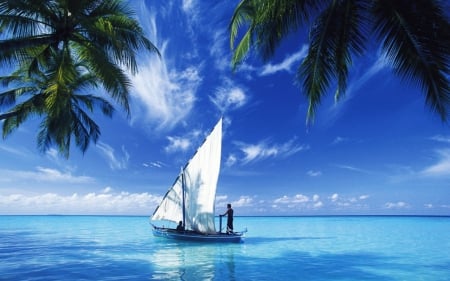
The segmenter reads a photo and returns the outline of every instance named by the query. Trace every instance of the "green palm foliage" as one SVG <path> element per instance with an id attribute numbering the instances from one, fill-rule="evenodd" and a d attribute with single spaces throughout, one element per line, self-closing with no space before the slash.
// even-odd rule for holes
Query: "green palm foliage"
<path id="1" fill-rule="evenodd" d="M 92 112 L 94 108 L 99 107 L 105 115 L 111 116 L 113 109 L 108 100 L 116 102 L 129 114 L 129 97 L 130 81 L 124 69 L 129 69 L 133 75 L 138 71 L 136 58 L 138 50 L 142 49 L 159 54 L 157 48 L 144 36 L 144 32 L 131 11 L 122 0 L 0 0 L 0 64 L 5 67 L 18 68 L 13 74 L 1 78 L 5 87 L 13 85 L 16 87 L 0 94 L 0 108 L 9 107 L 0 117 L 3 121 L 3 137 L 7 136 L 31 116 L 39 116 L 43 118 L 38 136 L 38 147 L 44 151 L 56 143 L 60 152 L 68 158 L 71 136 L 75 138 L 76 145 L 85 153 L 90 141 L 96 141 L 100 134 L 99 128 L 85 110 Z M 92 93 L 86 94 L 85 91 L 95 89 L 100 85 L 109 96 L 102 98 Z"/>
<path id="2" fill-rule="evenodd" d="M 230 25 L 230 43 L 233 50 L 232 66 L 235 70 L 242 62 L 253 47 L 265 61 L 272 57 L 280 42 L 289 34 L 309 24 L 309 51 L 297 70 L 296 81 L 301 85 L 309 101 L 307 116 L 308 121 L 313 119 L 315 112 L 323 97 L 332 85 L 336 85 L 335 99 L 339 99 L 346 91 L 349 68 L 354 56 L 362 56 L 372 41 L 380 44 L 395 73 L 403 79 L 417 83 L 424 93 L 426 103 L 432 111 L 437 112 L 443 121 L 447 122 L 450 116 L 450 24 L 441 1 L 437 0 L 316 0 L 242 0 L 235 9 Z"/>
<path id="3" fill-rule="evenodd" d="M 95 91 L 98 85 L 98 79 L 90 73 L 85 71 L 85 67 L 81 64 L 75 65 L 68 55 L 64 63 L 64 76 L 60 78 L 61 72 L 61 62 L 50 60 L 46 73 L 36 71 L 27 76 L 26 71 L 20 69 L 8 76 L 0 77 L 0 82 L 11 89 L 0 94 L 0 104 L 11 107 L 9 111 L 5 116 L 3 124 L 3 137 L 10 134 L 29 118 L 35 116 L 42 117 L 38 134 L 38 146 L 44 152 L 55 143 L 61 154 L 68 158 L 71 139 L 73 134 L 77 146 L 83 151 L 87 149 L 90 141 L 96 142 L 100 135 L 100 129 L 90 116 L 95 108 L 99 108 L 104 115 L 111 117 L 114 109 L 110 102 L 105 99 L 87 91 Z"/>

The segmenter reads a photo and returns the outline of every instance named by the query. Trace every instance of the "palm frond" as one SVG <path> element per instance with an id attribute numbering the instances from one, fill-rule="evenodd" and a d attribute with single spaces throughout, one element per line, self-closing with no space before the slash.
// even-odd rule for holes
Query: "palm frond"
<path id="1" fill-rule="evenodd" d="M 322 97 L 325 93 L 332 79 L 336 76 L 335 69 L 335 63 L 333 59 L 336 45 L 335 39 L 336 27 L 336 20 L 335 15 L 338 8 L 335 2 L 331 5 L 318 16 L 310 31 L 310 44 L 307 56 L 304 59 L 297 72 L 297 81 L 303 81 L 303 87 L 308 98 L 309 104 L 307 115 L 309 120 L 314 118 L 315 110 L 317 106 L 320 102 Z"/>
<path id="2" fill-rule="evenodd" d="M 237 6 L 234 12 L 228 27 L 230 31 L 230 47 L 233 51 L 234 47 L 236 38 L 238 35 L 238 30 L 246 24 L 250 23 L 255 14 L 255 10 L 253 2 L 255 0 L 242 0 Z M 249 33 L 248 31 L 245 33 Z"/>
<path id="3" fill-rule="evenodd" d="M 233 54 L 232 61 L 232 69 L 234 72 L 237 68 L 243 61 L 251 46 L 252 42 L 252 31 L 251 29 L 246 32 L 246 33 L 241 40 L 237 46 Z"/>
<path id="4" fill-rule="evenodd" d="M 28 120 L 29 116 L 38 115 L 42 114 L 43 110 L 43 100 L 41 95 L 35 95 L 27 100 L 17 105 L 10 110 L 5 115 L 6 117 L 3 122 L 2 131 L 3 138 L 5 138 L 9 135 L 23 123 Z"/>
<path id="5" fill-rule="evenodd" d="M 273 55 L 275 50 L 286 35 L 294 31 L 308 21 L 311 15 L 319 10 L 326 1 L 298 0 L 280 0 L 276 1 L 268 0 L 242 0 L 235 10 L 229 26 L 230 34 L 230 45 L 233 50 L 240 28 L 246 28 L 246 31 L 242 33 L 243 35 L 234 52 L 232 63 L 233 68 L 240 64 L 245 56 L 248 52 L 251 46 L 254 46 L 264 61 L 268 60 Z"/>
<path id="6" fill-rule="evenodd" d="M 83 108 L 76 106 L 72 106 L 72 113 L 74 117 L 72 125 L 76 143 L 81 149 L 84 153 L 87 149 L 91 140 L 96 143 L 101 134 L 99 126 L 92 120 L 86 112 L 81 109 Z"/>
<path id="7" fill-rule="evenodd" d="M 380 0 L 375 2 L 372 10 L 375 18 L 374 27 L 378 38 L 381 42 L 384 50 L 396 73 L 405 80 L 418 83 L 426 95 L 426 103 L 432 111 L 436 111 L 444 122 L 450 117 L 450 85 L 449 81 L 450 71 L 449 63 L 450 59 L 450 26 L 440 2 L 423 0 L 413 1 L 398 1 Z"/>
<path id="8" fill-rule="evenodd" d="M 80 55 L 80 59 L 87 63 L 92 72 L 102 84 L 103 87 L 110 93 L 111 97 L 121 105 L 128 114 L 130 109 L 128 100 L 129 94 L 129 89 L 131 86 L 131 82 L 122 69 L 109 60 L 109 58 L 102 52 L 97 49 L 93 46 L 90 46 L 83 43 L 82 47 L 77 48 L 77 50 Z"/>

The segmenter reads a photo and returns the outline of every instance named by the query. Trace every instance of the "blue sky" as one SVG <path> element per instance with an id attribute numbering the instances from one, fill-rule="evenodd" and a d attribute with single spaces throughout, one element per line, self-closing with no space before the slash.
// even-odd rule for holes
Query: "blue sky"
<path id="1" fill-rule="evenodd" d="M 218 186 L 216 208 L 223 212 L 227 203 L 232 203 L 236 215 L 281 215 L 400 214 L 450 215 L 450 128 L 425 107 L 424 97 L 415 85 L 395 77 L 375 44 L 363 57 L 353 60 L 346 97 L 336 104 L 331 89 L 319 108 L 313 124 L 306 126 L 307 102 L 299 87 L 293 84 L 295 72 L 307 49 L 305 33 L 295 34 L 283 42 L 273 59 L 264 64 L 253 53 L 236 73 L 230 71 L 230 52 L 227 26 L 237 0 L 217 3 L 193 0 L 177 1 L 140 1 L 131 1 L 148 35 L 161 51 L 162 59 L 146 54 L 139 54 L 140 73 L 133 77 L 132 112 L 129 119 L 119 109 L 112 119 L 94 116 L 103 132 L 96 146 L 92 144 L 84 155 L 74 148 L 68 160 L 59 156 L 54 148 L 43 154 L 36 149 L 36 136 L 39 120 L 31 120 L 8 138 L 0 142 L 0 214 L 90 214 L 151 215 L 183 165 L 189 159 L 219 118 L 224 115 L 224 132 L 221 173 Z"/>

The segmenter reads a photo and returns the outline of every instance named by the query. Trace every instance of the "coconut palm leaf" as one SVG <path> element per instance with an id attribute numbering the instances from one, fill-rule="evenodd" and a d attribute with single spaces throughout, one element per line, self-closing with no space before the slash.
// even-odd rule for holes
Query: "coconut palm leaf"
<path id="1" fill-rule="evenodd" d="M 297 81 L 303 81 L 303 87 L 308 98 L 309 104 L 307 115 L 307 121 L 313 119 L 316 108 L 320 102 L 323 95 L 325 95 L 332 81 L 337 80 L 338 84 L 336 92 L 336 98 L 345 93 L 348 73 L 348 67 L 352 62 L 352 54 L 361 55 L 364 48 L 365 39 L 361 28 L 361 23 L 363 19 L 363 8 L 358 1 L 351 0 L 347 1 L 335 1 L 322 12 L 317 18 L 310 31 L 310 44 L 308 53 L 297 72 Z"/>
<path id="2" fill-rule="evenodd" d="M 17 77 L 2 78 L 3 83 L 14 86 L 0 95 L 0 108 L 7 107 L 7 111 L 0 114 L 0 119 L 4 119 L 3 128 L 4 137 L 12 132 L 33 114 L 43 118 L 38 136 L 38 146 L 43 152 L 52 145 L 57 145 L 60 152 L 68 157 L 72 137 L 76 138 L 75 143 L 84 153 L 90 141 L 97 141 L 101 131 L 89 115 L 98 106 L 104 115 L 111 116 L 114 108 L 107 100 L 90 91 L 100 88 L 105 89 L 109 96 L 129 114 L 129 91 L 131 84 L 125 72 L 125 67 L 135 74 L 139 68 L 136 59 L 138 50 L 143 49 L 160 55 L 158 49 L 144 36 L 144 32 L 135 18 L 132 10 L 122 0 L 0 0 L 0 64 L 18 65 Z"/>
<path id="3" fill-rule="evenodd" d="M 364 35 L 372 31 L 385 52 L 388 62 L 392 64 L 395 73 L 406 80 L 416 82 L 426 95 L 426 103 L 432 110 L 437 112 L 444 122 L 448 122 L 450 109 L 449 77 L 450 41 L 450 25 L 444 1 L 434 0 L 420 0 L 416 1 L 400 0 L 333 0 L 327 1 L 281 0 L 276 1 L 262 0 L 242 0 L 236 8 L 230 23 L 230 41 L 233 52 L 232 64 L 234 68 L 239 65 L 251 49 L 255 49 L 264 61 L 272 57 L 283 38 L 309 22 L 309 52 L 299 67 L 296 76 L 296 81 L 302 88 L 309 101 L 307 121 L 313 118 L 318 105 L 333 83 L 337 84 L 335 95 L 336 101 L 346 92 L 349 69 L 354 57 L 363 54 L 373 37 Z M 241 38 L 235 47 L 234 46 L 237 38 Z"/>
<path id="4" fill-rule="evenodd" d="M 446 18 L 443 10 L 436 1 L 396 1 L 380 0 L 375 2 L 373 13 L 376 19 L 374 27 L 388 58 L 392 63 L 395 73 L 407 80 L 418 83 L 426 95 L 426 102 L 432 110 L 437 112 L 443 121 L 449 119 L 450 103 L 450 86 L 448 80 L 450 73 L 449 63 L 450 55 L 450 24 Z"/>
<path id="5" fill-rule="evenodd" d="M 70 146 L 73 138 L 75 139 L 75 145 L 84 153 L 88 147 L 90 142 L 96 142 L 100 135 L 100 128 L 89 115 L 99 108 L 105 116 L 111 117 L 114 111 L 112 104 L 107 99 L 88 93 L 98 86 L 98 78 L 91 73 L 85 71 L 84 63 L 75 63 L 67 52 L 62 51 L 59 57 L 54 57 L 54 61 L 49 62 L 49 68 L 45 74 L 34 72 L 32 76 L 21 76 L 24 72 L 18 71 L 9 77 L 5 77 L 0 80 L 9 85 L 14 83 L 22 86 L 0 94 L 0 102 L 5 106 L 9 104 L 14 106 L 3 115 L 3 137 L 7 137 L 30 117 L 35 116 L 42 118 L 37 138 L 38 148 L 43 152 L 55 144 L 62 156 L 69 157 Z M 16 104 L 19 100 L 24 101 Z M 42 85 L 45 85 L 44 91 Z"/>

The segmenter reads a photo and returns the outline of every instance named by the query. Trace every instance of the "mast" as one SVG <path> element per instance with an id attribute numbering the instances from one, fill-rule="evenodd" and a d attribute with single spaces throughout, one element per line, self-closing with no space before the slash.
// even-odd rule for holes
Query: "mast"
<path id="1" fill-rule="evenodd" d="M 186 214 L 185 197 L 185 189 L 186 183 L 185 179 L 184 170 L 182 170 L 182 175 L 181 173 L 182 179 L 181 178 L 182 182 L 182 221 L 183 227 L 186 227 L 185 221 L 186 219 Z"/>

